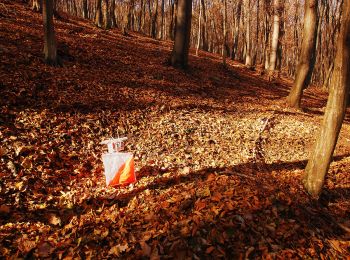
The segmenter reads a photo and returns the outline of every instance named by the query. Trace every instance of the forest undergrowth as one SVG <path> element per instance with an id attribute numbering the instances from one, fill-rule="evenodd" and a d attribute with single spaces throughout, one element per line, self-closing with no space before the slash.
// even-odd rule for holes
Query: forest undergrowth
<path id="1" fill-rule="evenodd" d="M 281 77 L 270 82 L 257 71 L 247 69 L 241 63 L 230 61 L 223 67 L 220 56 L 199 51 L 199 57 L 191 51 L 188 70 L 184 71 L 171 68 L 167 62 L 172 46 L 171 42 L 159 41 L 131 32 L 126 37 L 117 29 L 107 31 L 99 29 L 89 22 L 65 16 L 55 22 L 59 53 L 64 67 L 50 67 L 43 63 L 42 17 L 18 1 L 3 0 L 0 7 L 0 255 L 6 258 L 32 257 L 79 258 L 174 258 L 178 259 L 247 258 L 350 258 L 350 124 L 348 111 L 320 201 L 312 201 L 305 192 L 301 180 L 313 144 L 322 119 L 327 94 L 314 85 L 305 91 L 302 111 L 288 108 L 284 102 L 292 83 L 290 79 Z M 106 187 L 101 156 L 105 149 L 99 142 L 118 135 L 129 137 L 125 150 L 134 153 L 138 181 L 132 186 L 114 188 Z"/>

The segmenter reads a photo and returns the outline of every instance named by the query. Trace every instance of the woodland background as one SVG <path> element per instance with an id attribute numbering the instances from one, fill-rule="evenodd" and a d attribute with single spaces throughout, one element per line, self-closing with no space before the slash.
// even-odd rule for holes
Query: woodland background
<path id="1" fill-rule="evenodd" d="M 0 84 L 1 88 L 0 109 L 0 254 L 5 257 L 104 258 L 178 258 L 210 259 L 215 258 L 347 258 L 350 254 L 349 218 L 350 178 L 350 135 L 349 116 L 347 112 L 322 194 L 318 202 L 310 198 L 301 183 L 302 175 L 320 126 L 329 87 L 327 78 L 332 65 L 339 25 L 342 1 L 320 1 L 319 12 L 323 18 L 319 20 L 318 55 L 312 85 L 304 92 L 303 111 L 285 105 L 295 72 L 303 17 L 303 1 L 285 1 L 280 10 L 281 26 L 278 72 L 272 79 L 265 72 L 266 54 L 269 50 L 273 12 L 271 1 L 210 1 L 193 2 L 189 67 L 186 71 L 172 68 L 167 61 L 171 53 L 175 2 L 161 1 L 101 1 L 101 19 L 96 19 L 96 1 L 57 1 L 55 24 L 59 57 L 63 60 L 63 68 L 44 65 L 42 54 L 43 38 L 42 14 L 32 10 L 33 2 L 3 0 L 0 5 Z M 104 138 L 118 135 L 129 136 L 126 150 L 134 153 L 139 182 L 132 186 L 113 188 L 105 186 L 101 157 L 104 148 L 99 144 Z M 251 47 L 251 64 L 246 64 L 247 38 Z M 223 54 L 227 55 L 226 66 L 221 63 Z M 235 60 L 231 60 L 233 50 Z"/>

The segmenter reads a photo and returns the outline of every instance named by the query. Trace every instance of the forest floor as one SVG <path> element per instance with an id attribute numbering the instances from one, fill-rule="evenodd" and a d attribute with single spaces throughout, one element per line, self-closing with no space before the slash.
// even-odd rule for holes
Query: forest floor
<path id="1" fill-rule="evenodd" d="M 135 33 L 124 36 L 116 29 L 107 31 L 95 28 L 90 22 L 71 18 L 63 18 L 55 22 L 58 47 L 64 66 L 55 68 L 47 66 L 42 61 L 43 40 L 41 15 L 32 11 L 18 1 L 3 0 L 0 6 L 0 254 L 4 258 L 34 257 L 75 258 L 188 258 L 201 259 L 224 258 L 328 258 L 350 258 L 350 130 L 349 111 L 348 111 L 320 201 L 312 201 L 305 192 L 301 183 L 303 172 L 322 119 L 327 94 L 313 86 L 305 92 L 302 112 L 288 108 L 284 102 L 291 85 L 291 80 L 283 78 L 269 82 L 257 72 L 247 69 L 240 63 L 229 61 L 227 68 L 223 67 L 219 56 L 199 51 L 198 57 L 191 51 L 188 71 L 178 70 L 166 65 L 172 46 L 170 41 L 160 41 Z M 116 135 L 129 137 L 125 150 L 134 153 L 138 180 L 134 185 L 116 188 L 106 187 L 101 156 L 105 149 L 99 142 Z"/>

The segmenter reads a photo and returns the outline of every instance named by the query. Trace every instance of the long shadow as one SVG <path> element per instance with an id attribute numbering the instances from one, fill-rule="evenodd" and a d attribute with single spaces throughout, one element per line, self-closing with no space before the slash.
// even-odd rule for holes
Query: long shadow
<path id="1" fill-rule="evenodd" d="M 146 166 L 140 169 L 137 173 L 137 178 L 140 179 L 151 176 L 157 176 L 154 181 L 145 185 L 136 185 L 131 191 L 113 196 L 109 195 L 106 197 L 102 196 L 98 198 L 88 199 L 80 205 L 75 205 L 72 209 L 66 210 L 68 209 L 53 207 L 33 212 L 29 209 L 26 213 L 25 207 L 21 209 L 21 213 L 25 214 L 24 219 L 33 218 L 33 214 L 40 217 L 50 212 L 55 212 L 59 215 L 62 215 L 62 212 L 70 212 L 71 217 L 75 213 L 79 215 L 83 214 L 91 210 L 98 210 L 102 205 L 109 206 L 116 205 L 120 208 L 125 207 L 129 202 L 132 199 L 142 192 L 148 189 L 153 190 L 165 190 L 170 188 L 179 184 L 187 184 L 193 182 L 203 181 L 207 179 L 209 175 L 214 173 L 218 175 L 235 176 L 248 185 L 251 183 L 256 183 L 264 187 L 264 181 L 256 177 L 256 173 L 263 173 L 266 177 L 274 171 L 286 170 L 291 171 L 305 168 L 307 161 L 303 161 L 287 162 L 281 162 L 269 164 L 254 162 L 241 164 L 229 167 L 219 168 L 207 168 L 197 171 L 191 172 L 185 175 L 181 174 L 175 174 L 179 170 L 175 168 L 163 169 L 158 168 L 158 167 Z M 327 190 L 324 195 L 323 200 L 324 202 L 328 197 L 329 203 L 336 201 L 338 195 L 334 195 L 332 190 Z M 335 156 L 333 161 L 338 161 L 350 155 L 350 154 L 343 154 L 345 155 Z M 350 192 L 343 192 L 341 198 L 350 199 Z M 56 181 L 58 186 L 61 181 L 63 185 L 66 180 L 65 178 L 61 178 Z M 69 222 L 70 218 L 62 218 L 66 220 L 62 223 Z M 164 172 L 168 175 L 163 176 Z M 11 219 L 9 215 L 8 217 L 9 221 Z"/>

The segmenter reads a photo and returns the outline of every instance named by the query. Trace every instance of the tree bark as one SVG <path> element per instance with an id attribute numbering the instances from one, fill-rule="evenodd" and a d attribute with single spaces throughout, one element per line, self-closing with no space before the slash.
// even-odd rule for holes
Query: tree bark
<path id="1" fill-rule="evenodd" d="M 170 62 L 173 67 L 177 67 L 186 68 L 188 64 L 188 58 L 190 38 L 191 26 L 192 4 L 192 0 L 178 0 L 177 15 L 176 21 L 175 38 L 173 49 L 170 60 Z"/>
<path id="2" fill-rule="evenodd" d="M 86 19 L 88 18 L 88 7 L 87 0 L 83 0 L 83 4 L 82 8 L 83 14 L 83 18 Z"/>
<path id="3" fill-rule="evenodd" d="M 109 2 L 108 0 L 103 0 L 102 3 L 103 19 L 103 28 L 106 29 L 110 29 L 110 26 L 111 22 L 110 24 Z"/>
<path id="4" fill-rule="evenodd" d="M 32 3 L 32 10 L 36 11 L 37 12 L 41 12 L 42 10 L 42 0 L 33 0 Z"/>
<path id="5" fill-rule="evenodd" d="M 270 41 L 270 15 L 269 11 L 270 7 L 269 2 L 268 0 L 264 0 L 265 15 L 264 16 L 264 66 L 265 70 L 268 70 L 269 68 L 269 59 Z"/>
<path id="6" fill-rule="evenodd" d="M 326 174 L 328 170 L 337 141 L 346 110 L 346 104 L 350 86 L 350 5 L 350 1 L 345 1 L 344 4 L 340 33 L 338 37 L 337 46 L 337 51 L 334 63 L 334 70 L 332 78 L 332 84 L 320 133 L 318 137 L 311 157 L 306 166 L 304 180 L 303 178 L 304 185 L 309 194 L 315 198 L 318 198 L 322 190 Z"/>
<path id="7" fill-rule="evenodd" d="M 117 26 L 116 18 L 115 13 L 115 1 L 117 0 L 111 0 L 111 4 L 110 17 L 111 27 L 113 28 Z"/>
<path id="8" fill-rule="evenodd" d="M 239 32 L 240 24 L 241 12 L 242 0 L 239 0 L 236 7 L 234 17 L 234 27 L 233 44 L 231 58 L 233 60 L 235 59 L 237 54 L 238 48 Z"/>
<path id="9" fill-rule="evenodd" d="M 57 54 L 56 40 L 55 35 L 53 19 L 53 4 L 52 0 L 44 0 L 43 3 L 42 9 L 43 13 L 44 35 L 44 50 L 45 62 L 50 65 L 54 66 L 59 65 Z"/>
<path id="10" fill-rule="evenodd" d="M 226 58 L 228 54 L 228 48 L 229 50 L 227 43 L 227 1 L 225 0 L 223 0 L 224 4 L 223 17 L 223 38 L 222 53 L 223 65 L 226 66 Z"/>
<path id="11" fill-rule="evenodd" d="M 249 67 L 253 66 L 252 65 L 251 48 L 251 35 L 250 30 L 251 18 L 250 11 L 251 13 L 250 6 L 250 0 L 245 0 L 244 6 L 244 10 L 246 21 L 246 46 L 245 65 Z"/>
<path id="12" fill-rule="evenodd" d="M 311 78 L 313 69 L 315 64 L 316 56 L 316 50 L 317 28 L 317 8 L 318 0 L 305 0 L 305 9 L 304 26 L 303 39 L 299 61 L 297 69 L 296 75 L 293 86 L 287 99 L 288 104 L 292 107 L 296 108 L 300 108 L 302 93 L 305 88 L 309 85 Z"/>
<path id="13" fill-rule="evenodd" d="M 158 9 L 158 0 L 155 0 L 156 2 L 154 11 L 152 16 L 151 17 L 151 37 L 155 39 L 157 35 L 157 25 Z"/>
<path id="14" fill-rule="evenodd" d="M 102 0 L 97 0 L 96 5 L 96 10 L 95 21 L 95 25 L 98 27 L 102 27 L 102 7 L 101 9 L 102 4 Z"/>
<path id="15" fill-rule="evenodd" d="M 201 30 L 202 14 L 202 10 L 200 2 L 199 5 L 199 9 L 198 24 L 198 28 L 197 41 L 196 52 L 196 56 L 198 56 L 199 48 L 200 48 L 201 36 Z"/>
<path id="16" fill-rule="evenodd" d="M 278 45 L 279 40 L 280 22 L 280 0 L 274 0 L 274 8 L 273 25 L 273 29 L 271 43 L 271 49 L 269 67 L 269 73 L 272 75 L 276 68 L 277 55 Z"/>
<path id="17" fill-rule="evenodd" d="M 161 33 L 160 37 L 163 41 L 164 37 L 165 32 L 164 34 L 165 18 L 165 1 L 163 0 L 161 0 L 161 18 L 160 35 Z"/>
<path id="18" fill-rule="evenodd" d="M 201 4 L 202 14 L 201 34 L 202 42 L 202 48 L 204 51 L 208 51 L 207 34 L 207 27 L 206 29 L 207 20 L 206 11 L 205 2 L 204 0 L 200 0 Z"/>

